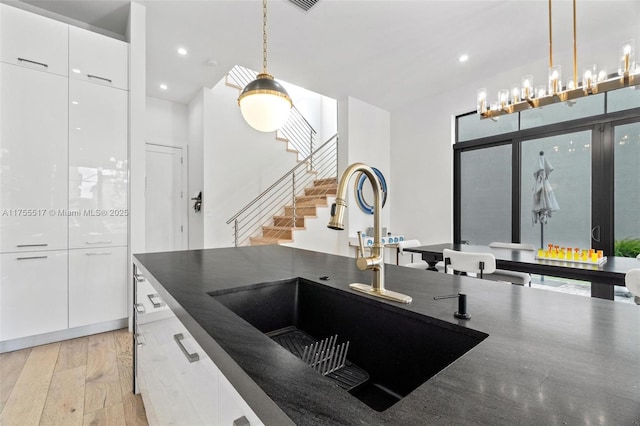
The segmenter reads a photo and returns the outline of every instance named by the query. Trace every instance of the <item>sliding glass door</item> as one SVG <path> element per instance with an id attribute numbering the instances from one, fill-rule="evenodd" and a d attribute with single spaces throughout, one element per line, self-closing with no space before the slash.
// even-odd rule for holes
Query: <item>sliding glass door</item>
<path id="1" fill-rule="evenodd" d="M 613 130 L 614 172 L 614 215 L 615 255 L 619 256 L 634 257 L 640 250 L 640 122 L 614 126 Z"/>
<path id="2" fill-rule="evenodd" d="M 460 188 L 461 240 L 470 244 L 487 245 L 493 241 L 510 241 L 511 237 L 512 149 L 511 144 L 466 151 L 461 154 L 460 181 Z"/>
<path id="3" fill-rule="evenodd" d="M 520 239 L 522 243 L 530 243 L 537 247 L 545 247 L 549 244 L 570 247 L 591 248 L 592 166 L 591 162 L 592 130 L 581 131 L 534 139 L 523 140 L 521 144 Z M 546 183 L 537 182 L 535 176 L 542 172 L 549 171 Z M 544 209 L 549 210 L 548 214 L 534 214 Z M 552 204 L 555 198 L 557 205 Z"/>

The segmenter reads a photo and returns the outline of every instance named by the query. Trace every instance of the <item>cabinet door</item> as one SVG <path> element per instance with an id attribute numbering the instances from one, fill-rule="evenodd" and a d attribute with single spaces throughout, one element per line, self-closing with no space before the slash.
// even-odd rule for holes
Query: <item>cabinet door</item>
<path id="1" fill-rule="evenodd" d="M 221 372 L 218 376 L 219 390 L 219 402 L 218 425 L 234 425 L 234 421 L 238 420 L 241 425 L 239 420 L 243 417 L 248 421 L 251 426 L 264 425 L 258 417 L 235 389 Z"/>
<path id="2" fill-rule="evenodd" d="M 63 23 L 6 5 L 0 3 L 0 61 L 31 68 L 42 71 L 68 76 L 68 25 Z"/>
<path id="3" fill-rule="evenodd" d="M 0 288 L 0 341 L 8 340 L 66 329 L 68 325 L 67 314 L 68 310 L 67 297 L 67 251 L 45 251 L 40 252 L 0 254 L 1 273 Z"/>
<path id="4" fill-rule="evenodd" d="M 69 80 L 69 94 L 70 99 L 69 128 L 69 248 L 78 248 L 116 246 L 123 246 L 127 244 L 127 176 L 127 92 L 78 80 Z"/>
<path id="5" fill-rule="evenodd" d="M 71 78 L 85 80 L 100 84 L 123 89 L 128 89 L 128 43 L 76 27 L 69 26 L 69 74 Z"/>
<path id="6" fill-rule="evenodd" d="M 127 247 L 109 247 L 100 249 L 87 249 L 69 250 L 69 327 L 76 327 L 125 318 L 128 316 L 127 305 Z"/>
<path id="7" fill-rule="evenodd" d="M 67 248 L 67 219 L 66 214 L 68 201 L 67 180 L 68 148 L 67 142 L 68 112 L 67 104 L 68 94 L 68 78 L 2 63 L 0 70 L 2 94 L 0 98 L 0 198 L 0 252 L 26 251 Z"/>
<path id="8" fill-rule="evenodd" d="M 154 417 L 161 424 L 207 425 L 216 423 L 218 407 L 218 369 L 177 318 L 173 316 L 162 320 L 139 325 L 139 329 L 144 338 L 145 345 L 139 352 L 138 365 L 142 364 L 140 372 L 146 388 L 145 408 L 147 400 Z M 189 361 L 188 354 L 193 357 L 197 354 L 198 359 Z"/>

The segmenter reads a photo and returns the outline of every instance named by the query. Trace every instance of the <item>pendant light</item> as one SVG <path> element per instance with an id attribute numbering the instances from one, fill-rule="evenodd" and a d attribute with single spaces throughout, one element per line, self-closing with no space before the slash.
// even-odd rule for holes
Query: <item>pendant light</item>
<path id="1" fill-rule="evenodd" d="M 287 120 L 292 106 L 292 101 L 284 87 L 273 78 L 267 71 L 267 34 L 266 30 L 267 18 L 267 0 L 263 0 L 263 72 L 257 75 L 256 79 L 246 85 L 238 99 L 238 103 L 243 117 L 248 124 L 253 128 L 262 132 L 272 132 L 282 127 Z"/>

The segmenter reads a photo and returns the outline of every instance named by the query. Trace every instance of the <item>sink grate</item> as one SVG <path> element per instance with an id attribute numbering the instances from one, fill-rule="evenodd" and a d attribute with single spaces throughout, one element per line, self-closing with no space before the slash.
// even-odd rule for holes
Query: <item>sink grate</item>
<path id="1" fill-rule="evenodd" d="M 347 353 L 349 345 L 348 341 L 337 345 L 337 335 L 319 341 L 303 331 L 292 326 L 266 333 L 266 334 L 283 347 L 304 361 L 322 374 L 333 380 L 343 389 L 351 390 L 369 380 L 368 373 L 347 359 Z"/>

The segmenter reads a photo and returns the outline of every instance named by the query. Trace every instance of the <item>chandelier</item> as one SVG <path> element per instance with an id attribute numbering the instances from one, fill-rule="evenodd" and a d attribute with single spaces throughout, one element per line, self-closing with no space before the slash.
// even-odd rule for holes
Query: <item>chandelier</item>
<path id="1" fill-rule="evenodd" d="M 263 0 L 263 71 L 255 77 L 256 79 L 247 84 L 241 93 L 238 99 L 238 103 L 243 117 L 248 124 L 253 128 L 259 131 L 266 132 L 272 132 L 282 127 L 287 120 L 292 106 L 292 101 L 284 87 L 273 78 L 267 71 L 267 33 L 266 29 L 267 21 L 267 0 Z"/>
<path id="2" fill-rule="evenodd" d="M 619 53 L 619 66 L 617 72 L 609 75 L 606 68 L 589 65 L 583 69 L 582 78 L 578 81 L 577 60 L 576 19 L 576 0 L 573 0 L 573 76 L 563 85 L 561 65 L 553 65 L 552 44 L 552 27 L 551 6 L 552 0 L 549 0 L 549 63 L 547 84 L 534 86 L 534 80 L 532 75 L 522 76 L 520 84 L 513 84 L 510 89 L 503 89 L 499 91 L 496 101 L 489 102 L 486 89 L 482 88 L 477 90 L 477 113 L 483 118 L 493 118 L 503 115 L 522 111 L 527 109 L 540 107 L 560 102 L 564 102 L 591 95 L 640 84 L 640 67 L 636 64 L 634 40 L 628 40 L 622 43 Z"/>

